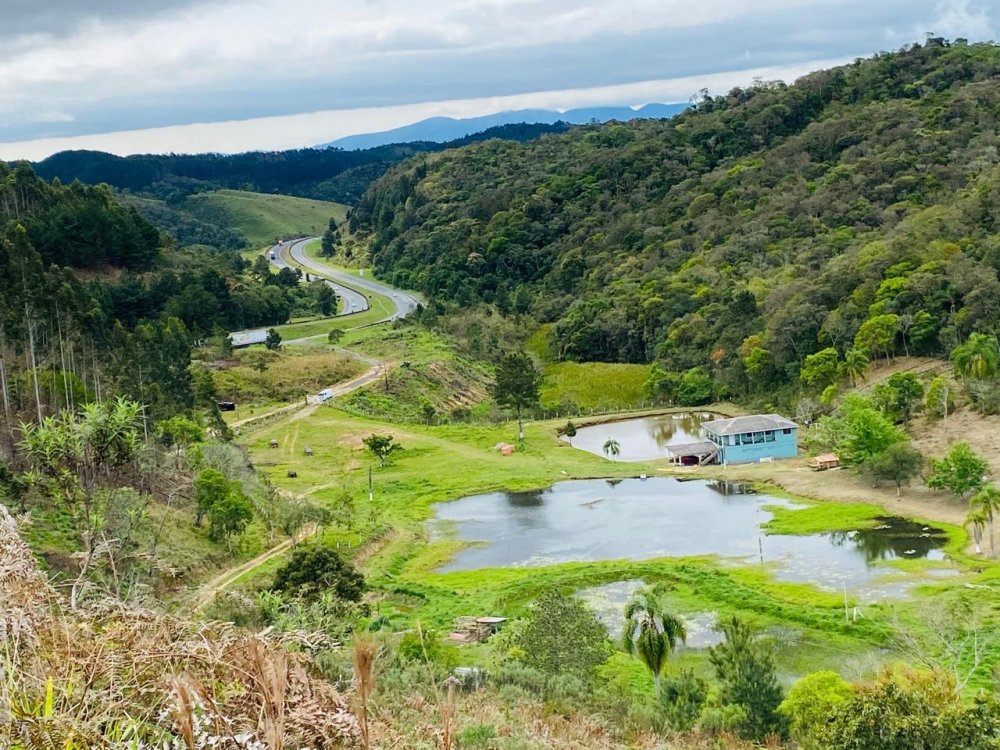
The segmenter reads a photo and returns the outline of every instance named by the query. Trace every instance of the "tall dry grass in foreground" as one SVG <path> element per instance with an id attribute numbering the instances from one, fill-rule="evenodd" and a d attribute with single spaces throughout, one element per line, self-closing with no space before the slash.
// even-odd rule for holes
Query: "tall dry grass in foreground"
<path id="1" fill-rule="evenodd" d="M 248 633 L 226 624 L 189 622 L 148 610 L 137 610 L 109 601 L 80 612 L 68 612 L 39 569 L 7 510 L 0 505 L 0 747 L 14 750 L 107 748 L 199 750 L 210 747 L 220 750 L 328 750 L 356 746 L 360 729 L 343 696 L 318 676 L 305 654 L 288 651 L 289 641 L 269 635 Z"/>

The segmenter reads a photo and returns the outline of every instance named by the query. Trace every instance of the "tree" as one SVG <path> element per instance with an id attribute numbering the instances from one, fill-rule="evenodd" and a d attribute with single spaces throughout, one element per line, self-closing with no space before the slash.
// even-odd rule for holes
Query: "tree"
<path id="1" fill-rule="evenodd" d="M 340 243 L 341 239 L 335 218 L 331 218 L 328 223 L 328 227 L 322 236 L 321 241 L 321 254 L 325 257 L 329 257 L 333 256 L 336 248 Z"/>
<path id="2" fill-rule="evenodd" d="M 919 472 L 923 463 L 923 455 L 908 442 L 901 441 L 888 445 L 884 451 L 868 459 L 864 467 L 872 477 L 875 485 L 882 480 L 894 482 L 898 497 L 901 492 L 901 486 L 910 482 Z"/>
<path id="3" fill-rule="evenodd" d="M 972 498 L 970 504 L 973 513 L 977 514 L 977 518 L 985 518 L 989 529 L 991 552 L 992 557 L 996 558 L 995 539 L 995 520 L 1000 511 L 1000 488 L 991 483 L 983 485 Z"/>
<path id="4" fill-rule="evenodd" d="M 791 736 L 803 750 L 823 750 L 823 746 L 817 738 L 817 733 L 825 726 L 833 712 L 853 698 L 854 688 L 834 671 L 821 671 L 804 676 L 793 684 L 778 709 L 789 723 Z"/>
<path id="5" fill-rule="evenodd" d="M 925 399 L 925 410 L 928 416 L 936 419 L 945 417 L 954 410 L 954 397 L 948 381 L 944 376 L 937 376 L 931 380 L 927 387 Z"/>
<path id="6" fill-rule="evenodd" d="M 534 364 L 526 352 L 515 352 L 504 356 L 497 368 L 495 382 L 492 388 L 492 394 L 496 403 L 502 407 L 515 409 L 517 415 L 519 440 L 523 440 L 522 409 L 533 407 L 538 403 L 539 396 L 540 376 Z"/>
<path id="7" fill-rule="evenodd" d="M 972 333 L 965 343 L 954 348 L 951 353 L 951 360 L 957 373 L 964 378 L 970 378 L 978 380 L 985 380 L 995 377 L 1000 367 L 1000 354 L 996 341 L 993 337 L 980 333 Z"/>
<path id="8" fill-rule="evenodd" d="M 953 445 L 942 459 L 932 461 L 932 472 L 926 483 L 931 488 L 948 490 L 963 499 L 970 493 L 979 490 L 985 482 L 984 477 L 989 472 L 989 465 L 982 457 L 972 451 L 968 443 L 958 442 Z"/>
<path id="9" fill-rule="evenodd" d="M 653 677 L 655 695 L 660 698 L 660 675 L 677 643 L 686 641 L 686 631 L 683 621 L 666 611 L 665 601 L 661 591 L 651 587 L 643 587 L 636 592 L 626 606 L 624 614 L 625 620 L 622 636 L 622 648 L 629 654 L 640 659 L 650 671 Z"/>
<path id="10" fill-rule="evenodd" d="M 732 704 L 743 709 L 744 715 L 739 727 L 741 736 L 759 741 L 772 734 L 783 735 L 785 731 L 784 718 L 776 711 L 782 700 L 782 692 L 777 680 L 772 652 L 761 643 L 750 626 L 736 616 L 720 621 L 719 626 L 725 638 L 724 642 L 709 648 L 709 660 L 714 668 L 721 687 L 720 696 L 724 704 Z"/>
<path id="11" fill-rule="evenodd" d="M 265 342 L 265 346 L 268 350 L 275 351 L 281 348 L 282 336 L 276 329 L 270 328 L 267 332 Z"/>
<path id="12" fill-rule="evenodd" d="M 253 517 L 253 508 L 251 502 L 237 486 L 232 486 L 226 495 L 212 506 L 209 512 L 209 538 L 215 541 L 225 540 L 228 548 L 232 550 L 231 541 L 233 536 L 242 534 Z"/>
<path id="13" fill-rule="evenodd" d="M 204 431 L 198 423 L 181 415 L 176 415 L 168 420 L 158 423 L 157 428 L 161 441 L 167 446 L 176 446 L 178 451 L 189 444 L 204 441 Z"/>
<path id="14" fill-rule="evenodd" d="M 829 347 L 806 357 L 800 371 L 800 378 L 807 386 L 820 390 L 835 382 L 839 377 L 841 366 L 838 352 L 835 348 Z"/>
<path id="15" fill-rule="evenodd" d="M 819 746 L 833 750 L 913 750 L 917 748 L 929 750 L 988 750 L 996 747 L 1000 734 L 1000 704 L 995 697 L 981 694 L 967 704 L 954 691 L 954 684 L 941 674 L 909 672 L 899 677 L 889 674 L 879 679 L 873 686 L 860 686 L 849 700 L 834 708 L 827 720 L 817 731 Z"/>
<path id="16" fill-rule="evenodd" d="M 332 345 L 338 344 L 345 334 L 345 330 L 338 328 L 334 328 L 329 331 L 328 336 L 328 342 Z"/>
<path id="17" fill-rule="evenodd" d="M 605 628 L 581 600 L 574 596 L 567 596 L 553 589 L 542 594 L 530 605 L 525 619 L 515 631 L 511 644 L 524 654 L 523 662 L 551 676 L 568 673 L 588 678 L 609 654 L 609 645 Z"/>
<path id="18" fill-rule="evenodd" d="M 330 546 L 317 543 L 299 546 L 295 549 L 286 563 L 280 567 L 276 573 L 272 590 L 288 594 L 306 600 L 317 600 L 324 592 L 331 591 L 341 600 L 355 602 L 360 600 L 365 588 L 364 578 Z"/>
<path id="19" fill-rule="evenodd" d="M 859 381 L 863 380 L 867 372 L 869 364 L 869 358 L 861 349 L 855 348 L 851 348 L 845 353 L 844 366 L 845 372 L 851 381 L 853 386 L 856 387 Z"/>
<path id="20" fill-rule="evenodd" d="M 883 354 L 888 362 L 894 347 L 895 338 L 899 330 L 899 316 L 894 314 L 880 314 L 870 318 L 863 323 L 856 334 L 854 343 L 856 348 L 868 353 L 869 356 L 874 357 Z"/>
<path id="21" fill-rule="evenodd" d="M 823 417 L 817 424 L 817 431 L 823 438 L 839 455 L 842 461 L 848 465 L 861 466 L 886 450 L 889 445 L 902 441 L 905 437 L 903 432 L 871 405 L 870 401 L 857 394 L 849 394 L 843 401 L 836 415 Z"/>
<path id="22" fill-rule="evenodd" d="M 389 435 L 384 435 L 372 434 L 362 441 L 368 451 L 379 460 L 381 467 L 385 467 L 388 459 L 391 454 L 397 451 L 402 450 L 402 446 L 394 442 L 393 436 Z"/>
<path id="23" fill-rule="evenodd" d="M 679 404 L 687 406 L 701 405 L 709 402 L 713 399 L 714 385 L 711 377 L 700 368 L 695 367 L 690 369 L 684 373 L 677 388 L 676 398 Z"/>
<path id="24" fill-rule="evenodd" d="M 972 508 L 966 517 L 965 524 L 972 527 L 973 537 L 976 553 L 980 554 L 982 551 L 981 545 L 984 531 L 989 527 L 990 519 L 986 512 L 983 508 Z M 991 532 L 991 545 L 992 543 L 992 530 Z"/>
<path id="25" fill-rule="evenodd" d="M 569 444 L 572 446 L 572 439 L 577 435 L 577 429 L 574 423 L 570 419 L 563 428 L 562 432 L 568 439 Z"/>
<path id="26" fill-rule="evenodd" d="M 677 677 L 664 677 L 660 689 L 659 699 L 668 724 L 676 731 L 687 731 L 691 729 L 700 715 L 708 694 L 708 683 L 703 679 L 696 676 L 691 669 L 683 669 Z"/>
<path id="27" fill-rule="evenodd" d="M 610 456 L 612 460 L 616 460 L 620 453 L 620 444 L 615 438 L 608 438 L 602 446 L 602 450 L 606 456 Z"/>
<path id="28" fill-rule="evenodd" d="M 203 518 L 210 513 L 213 507 L 224 499 L 231 489 L 231 484 L 221 472 L 213 468 L 206 468 L 200 472 L 194 482 L 195 498 L 195 525 L 200 526 Z"/>
<path id="29" fill-rule="evenodd" d="M 924 392 L 923 386 L 913 373 L 895 373 L 884 382 L 876 384 L 873 389 L 872 402 L 888 417 L 894 421 L 908 423 L 913 412 L 921 403 Z"/>

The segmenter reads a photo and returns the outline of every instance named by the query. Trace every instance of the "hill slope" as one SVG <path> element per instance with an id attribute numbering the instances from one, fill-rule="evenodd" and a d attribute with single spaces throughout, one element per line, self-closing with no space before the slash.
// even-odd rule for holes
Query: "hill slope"
<path id="1" fill-rule="evenodd" d="M 393 170 L 373 185 L 352 214 L 352 226 L 377 232 L 371 255 L 376 269 L 404 287 L 420 289 L 440 305 L 494 303 L 504 312 L 532 313 L 538 322 L 552 322 L 553 349 L 563 359 L 635 362 L 662 360 L 665 387 L 677 385 L 670 373 L 702 368 L 691 384 L 709 375 L 723 393 L 767 392 L 795 380 L 805 357 L 824 347 L 860 347 L 872 358 L 900 352 L 940 355 L 973 330 L 1000 332 L 1000 167 L 1000 46 L 935 43 L 808 75 L 792 86 L 770 81 L 710 99 L 671 120 L 584 127 L 524 144 L 492 142 L 413 160 Z"/>
<path id="2" fill-rule="evenodd" d="M 310 234 L 321 234 L 326 228 L 331 217 L 339 222 L 344 220 L 348 207 L 342 204 L 284 195 L 269 195 L 247 191 L 221 190 L 191 196 L 186 199 L 185 208 L 198 219 L 205 222 L 222 224 L 231 227 L 244 235 L 253 247 L 262 247 L 272 243 L 276 237 Z"/>

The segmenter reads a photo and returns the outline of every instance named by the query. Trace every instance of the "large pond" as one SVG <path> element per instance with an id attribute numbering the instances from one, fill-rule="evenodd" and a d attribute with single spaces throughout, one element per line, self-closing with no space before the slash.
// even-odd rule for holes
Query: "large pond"
<path id="1" fill-rule="evenodd" d="M 618 441 L 620 453 L 616 460 L 629 461 L 643 461 L 665 457 L 665 447 L 672 445 L 699 442 L 703 440 L 700 428 L 703 422 L 717 419 L 719 415 L 703 412 L 687 412 L 624 420 L 580 427 L 571 442 L 574 447 L 602 456 L 604 443 L 609 439 Z"/>
<path id="2" fill-rule="evenodd" d="M 444 572 L 492 567 L 541 566 L 573 561 L 716 555 L 739 564 L 763 564 L 780 580 L 811 583 L 829 591 L 846 588 L 866 600 L 903 593 L 899 582 L 893 580 L 892 569 L 877 564 L 882 561 L 923 558 L 942 561 L 946 536 L 938 530 L 888 516 L 876 529 L 800 536 L 765 534 L 760 527 L 773 516 L 764 506 L 797 507 L 786 500 L 753 492 L 742 485 L 724 482 L 686 481 L 662 477 L 645 479 L 565 481 L 544 490 L 529 492 L 498 492 L 472 496 L 436 506 L 436 518 L 431 523 L 431 536 L 479 543 L 463 549 L 440 570 Z"/>

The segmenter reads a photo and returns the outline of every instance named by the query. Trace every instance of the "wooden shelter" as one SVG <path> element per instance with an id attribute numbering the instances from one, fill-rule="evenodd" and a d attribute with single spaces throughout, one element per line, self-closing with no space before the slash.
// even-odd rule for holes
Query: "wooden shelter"
<path id="1" fill-rule="evenodd" d="M 829 453 L 816 456 L 811 460 L 810 465 L 813 470 L 819 471 L 831 469 L 840 467 L 840 460 L 838 456 L 834 454 Z"/>

